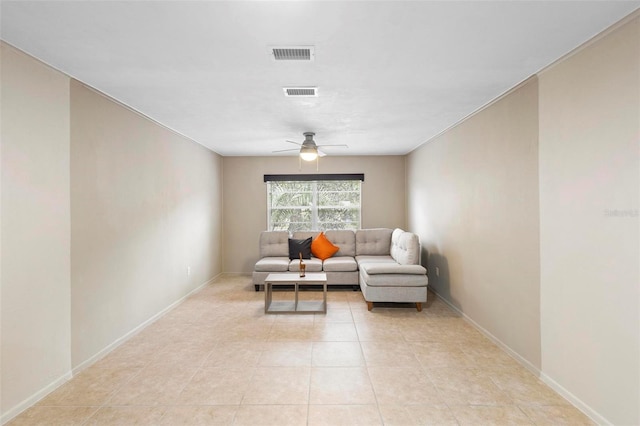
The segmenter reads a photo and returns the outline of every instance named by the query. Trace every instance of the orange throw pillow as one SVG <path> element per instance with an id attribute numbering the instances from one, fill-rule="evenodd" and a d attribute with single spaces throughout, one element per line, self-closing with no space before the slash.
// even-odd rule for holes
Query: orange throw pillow
<path id="1" fill-rule="evenodd" d="M 339 251 L 339 247 L 332 244 L 326 237 L 322 231 L 312 242 L 311 247 L 311 251 L 314 257 L 324 260 L 329 258 Z"/>

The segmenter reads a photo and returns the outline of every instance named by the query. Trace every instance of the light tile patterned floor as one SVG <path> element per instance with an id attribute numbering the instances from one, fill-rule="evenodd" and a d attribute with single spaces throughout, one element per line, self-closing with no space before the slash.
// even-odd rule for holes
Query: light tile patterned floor
<path id="1" fill-rule="evenodd" d="M 407 425 L 562 425 L 592 424 L 587 418 L 487 339 L 432 294 L 422 313 L 407 305 L 378 305 L 369 313 L 360 292 L 348 290 L 330 291 L 327 315 L 264 315 L 264 292 L 254 292 L 249 277 L 223 277 L 193 296 L 12 421 L 10 425 Z M 277 298 L 291 297 L 291 292 L 278 292 Z M 319 293 L 308 292 L 306 298 L 319 297 Z"/>

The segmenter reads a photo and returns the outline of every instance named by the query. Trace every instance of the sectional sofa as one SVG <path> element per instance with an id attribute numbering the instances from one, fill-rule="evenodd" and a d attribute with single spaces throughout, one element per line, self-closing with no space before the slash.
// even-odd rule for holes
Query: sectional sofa
<path id="1" fill-rule="evenodd" d="M 375 229 L 345 230 L 329 230 L 324 233 L 327 239 L 339 249 L 334 255 L 324 260 L 313 257 L 304 260 L 307 272 L 325 272 L 327 276 L 327 284 L 352 286 L 361 290 L 370 311 L 374 302 L 396 302 L 415 303 L 419 312 L 422 308 L 422 303 L 426 302 L 428 280 L 425 268 L 420 265 L 420 247 L 418 235 L 400 229 L 376 228 Z M 297 231 L 290 237 L 288 231 L 263 231 L 260 236 L 259 246 L 260 258 L 255 265 L 253 273 L 253 283 L 257 292 L 270 272 L 299 272 L 300 259 L 290 258 L 289 247 L 289 239 L 300 240 L 315 238 L 319 235 L 319 231 Z"/>

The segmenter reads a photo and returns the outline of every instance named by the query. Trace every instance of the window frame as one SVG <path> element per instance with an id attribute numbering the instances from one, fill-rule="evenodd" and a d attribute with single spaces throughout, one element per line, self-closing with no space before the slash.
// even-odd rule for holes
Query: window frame
<path id="1" fill-rule="evenodd" d="M 311 187 L 309 193 L 311 196 L 311 205 L 307 207 L 301 205 L 281 206 L 277 209 L 298 209 L 302 212 L 309 211 L 311 216 L 310 221 L 306 220 L 302 222 L 289 222 L 289 224 L 296 223 L 300 224 L 307 223 L 310 231 L 318 231 L 332 229 L 336 227 L 325 227 L 320 221 L 319 212 L 323 209 L 337 209 L 341 206 L 325 206 L 319 205 L 319 198 L 318 183 L 326 181 L 359 181 L 358 189 L 349 191 L 328 191 L 326 192 L 353 193 L 358 193 L 358 204 L 352 208 L 357 209 L 357 224 L 353 221 L 344 221 L 347 226 L 340 229 L 351 229 L 356 230 L 361 228 L 362 220 L 362 182 L 364 182 L 364 174 L 320 174 L 306 175 L 298 174 L 296 175 L 264 175 L 264 181 L 266 185 L 267 207 L 266 211 L 267 219 L 267 230 L 273 230 L 274 226 L 272 211 L 274 210 L 271 205 L 272 193 L 271 184 L 279 182 L 298 182 L 311 183 Z M 292 232 L 290 225 L 288 231 Z"/>

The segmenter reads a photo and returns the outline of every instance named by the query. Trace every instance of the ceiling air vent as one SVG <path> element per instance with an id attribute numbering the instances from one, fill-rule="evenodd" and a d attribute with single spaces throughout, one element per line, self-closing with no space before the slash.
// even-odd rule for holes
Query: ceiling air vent
<path id="1" fill-rule="evenodd" d="M 285 97 L 317 97 L 318 95 L 317 87 L 286 87 L 282 89 L 284 90 Z"/>
<path id="2" fill-rule="evenodd" d="M 314 57 L 314 46 L 279 46 L 277 47 L 271 47 L 270 52 L 273 57 L 275 61 L 313 61 Z"/>

